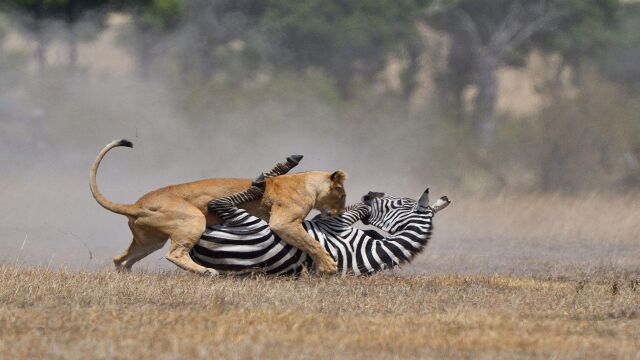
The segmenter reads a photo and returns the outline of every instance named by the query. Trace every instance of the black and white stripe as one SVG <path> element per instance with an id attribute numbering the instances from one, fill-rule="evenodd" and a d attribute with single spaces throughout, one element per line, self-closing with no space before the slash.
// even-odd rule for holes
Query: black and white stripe
<path id="1" fill-rule="evenodd" d="M 425 247 L 431 235 L 434 211 L 418 212 L 415 200 L 385 196 L 372 200 L 371 205 L 357 204 L 349 208 L 340 216 L 332 218 L 316 218 L 303 223 L 305 230 L 322 245 L 337 263 L 338 272 L 345 273 L 366 274 L 390 268 L 409 261 Z M 192 249 L 190 256 L 199 264 L 223 272 L 261 272 L 271 274 L 295 274 L 307 269 L 313 269 L 312 260 L 306 253 L 286 243 L 270 230 L 268 223 L 234 206 L 240 202 L 256 200 L 262 193 L 255 187 L 252 194 L 250 190 L 213 201 L 210 206 L 210 210 L 215 212 L 224 220 L 223 224 L 207 228 L 197 245 Z M 390 233 L 388 237 L 371 236 L 369 232 L 351 226 L 357 221 L 365 218 L 368 223 Z"/>

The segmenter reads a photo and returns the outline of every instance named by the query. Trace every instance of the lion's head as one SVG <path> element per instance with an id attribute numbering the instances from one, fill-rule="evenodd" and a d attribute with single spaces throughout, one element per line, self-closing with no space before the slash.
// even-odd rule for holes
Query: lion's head
<path id="1" fill-rule="evenodd" d="M 318 195 L 316 199 L 315 208 L 319 210 L 324 214 L 330 216 L 336 216 L 341 214 L 344 212 L 346 197 L 346 193 L 344 187 L 344 183 L 347 178 L 347 174 L 342 169 L 329 174 L 327 181 L 323 182 L 323 185 L 318 188 Z"/>

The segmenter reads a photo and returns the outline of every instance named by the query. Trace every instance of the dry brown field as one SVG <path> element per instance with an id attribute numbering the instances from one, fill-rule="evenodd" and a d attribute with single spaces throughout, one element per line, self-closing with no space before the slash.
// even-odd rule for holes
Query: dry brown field
<path id="1" fill-rule="evenodd" d="M 294 358 L 404 359 L 409 358 L 485 358 L 640 359 L 640 195 L 593 194 L 582 198 L 560 195 L 504 195 L 477 199 L 458 196 L 450 207 L 437 216 L 434 237 L 424 253 L 403 270 L 366 277 L 319 277 L 307 275 L 296 278 L 252 277 L 205 278 L 169 269 L 160 252 L 149 257 L 131 274 L 114 273 L 109 262 L 125 243 L 112 240 L 109 249 L 94 252 L 97 259 L 85 266 L 86 249 L 71 237 L 54 240 L 30 232 L 29 239 L 14 241 L 0 260 L 0 359 L 83 359 Z M 58 255 L 53 261 L 38 262 L 36 255 L 45 260 L 60 252 L 78 257 L 77 263 L 65 268 Z"/>
<path id="2" fill-rule="evenodd" d="M 557 277 L 517 277 L 493 275 L 401 275 L 387 273 L 369 277 L 328 277 L 302 276 L 298 278 L 236 277 L 205 278 L 179 272 L 167 272 L 119 274 L 112 271 L 80 272 L 8 265 L 0 267 L 0 359 L 73 359 L 106 358 L 122 359 L 249 358 L 461 358 L 609 358 L 640 359 L 640 273 L 609 268 Z"/>

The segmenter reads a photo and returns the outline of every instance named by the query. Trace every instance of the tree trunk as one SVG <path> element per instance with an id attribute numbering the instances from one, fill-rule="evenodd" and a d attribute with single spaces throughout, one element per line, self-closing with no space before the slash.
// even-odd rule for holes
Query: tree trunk
<path id="1" fill-rule="evenodd" d="M 43 76 L 45 71 L 46 65 L 46 47 L 47 47 L 43 29 L 41 23 L 36 25 L 36 41 L 37 43 L 35 53 L 37 68 L 37 72 L 39 76 Z"/>
<path id="2" fill-rule="evenodd" d="M 216 68 L 215 61 L 215 50 L 216 46 L 214 41 L 211 39 L 205 39 L 200 47 L 198 56 L 199 60 L 199 71 L 201 80 L 206 81 L 210 80 L 214 76 Z"/>
<path id="3" fill-rule="evenodd" d="M 44 75 L 46 64 L 46 40 L 44 30 L 44 1 L 40 1 L 37 6 L 35 11 L 34 22 L 34 28 L 33 26 L 36 42 L 35 56 L 37 67 L 37 73 L 40 78 Z"/>
<path id="4" fill-rule="evenodd" d="M 477 73 L 477 88 L 478 92 L 475 101 L 475 106 L 473 119 L 480 142 L 480 146 L 486 149 L 492 144 L 495 130 L 495 109 L 497 97 L 497 84 L 496 73 L 498 66 L 498 57 L 492 54 L 479 54 Z"/>
<path id="5" fill-rule="evenodd" d="M 137 39 L 136 51 L 137 69 L 138 75 L 141 79 L 145 80 L 149 78 L 150 70 L 152 59 L 152 35 L 150 27 L 148 25 L 139 23 L 137 29 L 136 39 Z"/>
<path id="6" fill-rule="evenodd" d="M 540 160 L 539 177 L 540 190 L 544 192 L 549 192 L 557 189 L 558 183 L 559 182 L 557 178 L 558 170 L 558 162 L 556 157 L 559 150 L 557 144 L 548 144 L 548 148 L 546 152 L 542 155 Z"/>
<path id="7" fill-rule="evenodd" d="M 77 64 L 78 54 L 78 47 L 76 29 L 77 20 L 76 1 L 74 0 L 69 0 L 66 9 L 66 21 L 68 36 L 68 64 L 69 68 L 75 68 Z"/>
<path id="8" fill-rule="evenodd" d="M 461 126 L 466 122 L 467 114 L 465 110 L 466 108 L 464 98 L 464 92 L 465 86 L 461 84 L 454 84 L 454 90 L 451 92 L 449 102 L 450 107 L 449 112 L 453 118 L 454 121 L 457 126 Z"/>
<path id="9" fill-rule="evenodd" d="M 69 67 L 73 69 L 76 68 L 78 59 L 78 47 L 77 36 L 75 26 L 73 23 L 69 28 L 69 37 L 68 41 L 69 41 L 68 45 L 69 49 L 68 48 L 69 54 Z"/>
<path id="10" fill-rule="evenodd" d="M 409 47 L 409 63 L 407 67 L 402 74 L 401 78 L 402 82 L 402 94 L 406 101 L 410 99 L 418 83 L 418 79 L 417 78 L 420 68 L 419 60 L 420 54 L 419 50 L 415 47 Z"/>
<path id="11" fill-rule="evenodd" d="M 343 100 L 348 100 L 352 99 L 354 94 L 353 93 L 351 86 L 350 79 L 345 75 L 341 75 L 338 73 L 336 80 L 336 87 Z"/>

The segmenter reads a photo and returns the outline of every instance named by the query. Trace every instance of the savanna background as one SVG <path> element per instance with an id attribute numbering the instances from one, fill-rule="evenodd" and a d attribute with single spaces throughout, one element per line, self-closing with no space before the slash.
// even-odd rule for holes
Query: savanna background
<path id="1" fill-rule="evenodd" d="M 1 0 L 0 11 L 0 357 L 98 358 L 279 357 L 603 357 L 636 358 L 640 352 L 640 37 L 640 2 L 612 0 L 322 0 Z M 434 196 L 448 195 L 454 203 L 437 216 L 435 233 L 425 253 L 405 268 L 368 278 L 201 278 L 175 270 L 158 251 L 136 265 L 134 274 L 115 274 L 110 260 L 127 246 L 131 238 L 124 218 L 99 208 L 88 191 L 88 169 L 98 151 L 112 139 L 131 139 L 136 148 L 114 150 L 104 161 L 97 179 L 102 191 L 115 202 L 133 202 L 145 192 L 169 184 L 211 177 L 252 177 L 293 153 L 306 155 L 298 170 L 347 170 L 348 203 L 370 190 L 416 198 L 429 185 Z"/>

